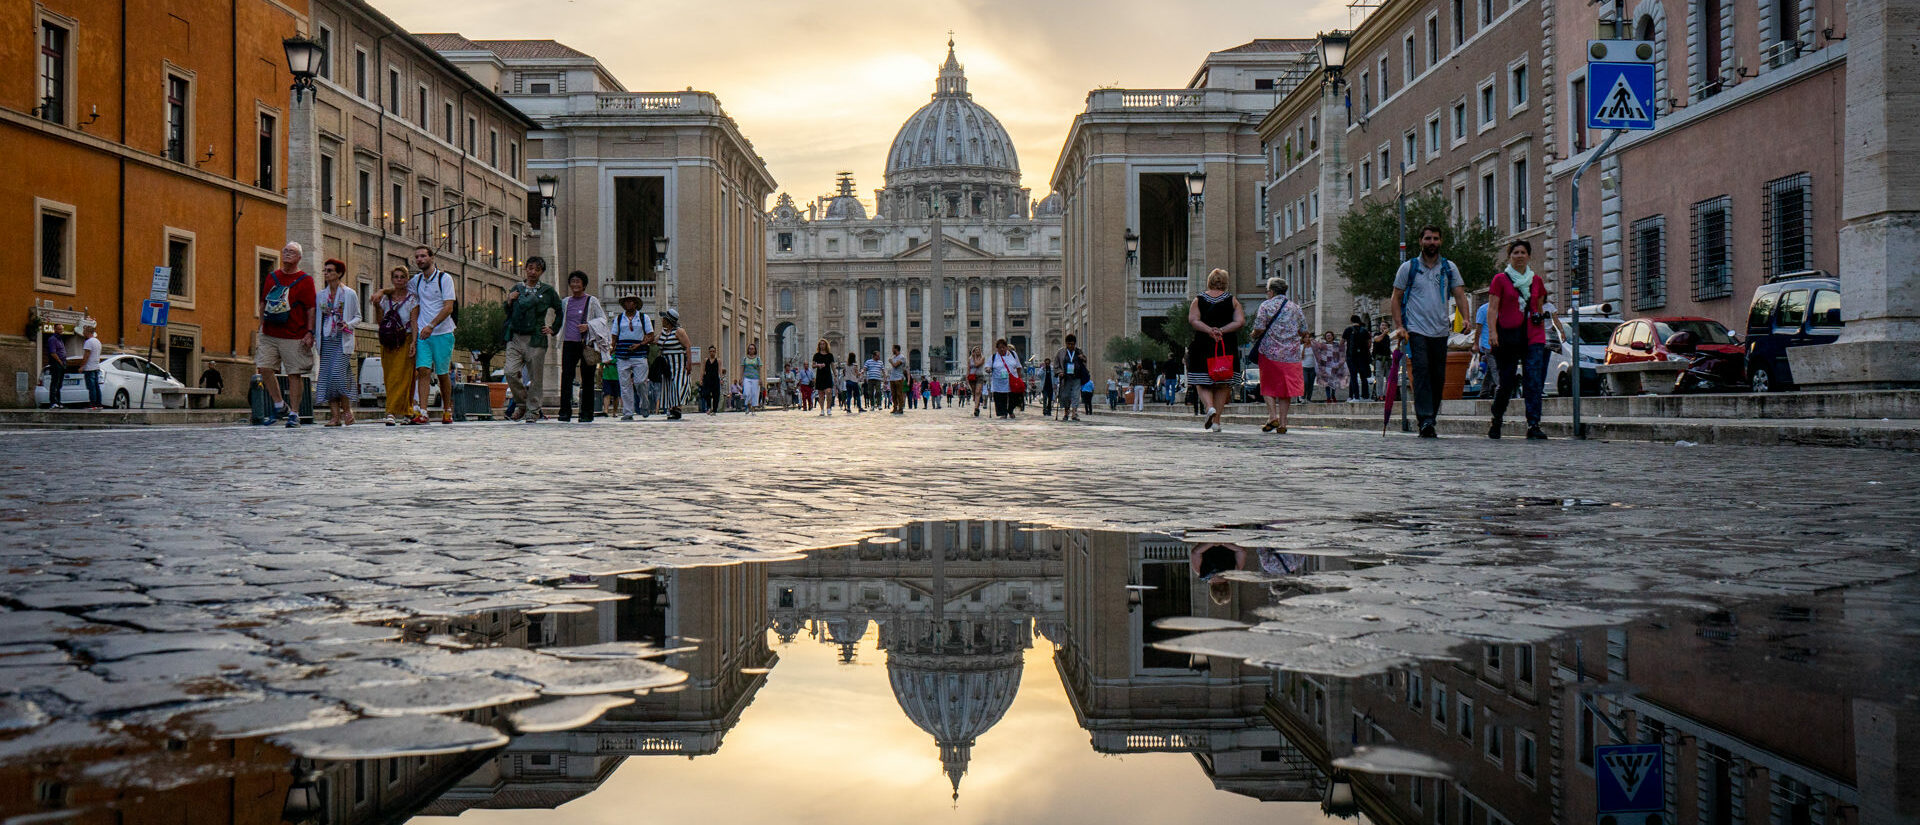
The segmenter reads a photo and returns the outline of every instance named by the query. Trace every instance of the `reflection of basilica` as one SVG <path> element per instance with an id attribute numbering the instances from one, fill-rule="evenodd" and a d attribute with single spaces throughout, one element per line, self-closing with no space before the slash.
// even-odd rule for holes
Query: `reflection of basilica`
<path id="1" fill-rule="evenodd" d="M 956 797 L 975 740 L 1000 720 L 1013 701 L 1036 623 L 1044 634 L 1060 625 L 1062 597 L 1059 532 L 1026 532 L 1007 522 L 921 523 L 889 531 L 877 542 L 811 553 L 807 559 L 778 565 L 769 573 L 768 613 L 783 641 L 792 639 L 804 625 L 816 639 L 840 646 L 843 662 L 854 659 L 854 644 L 875 624 L 894 696 L 910 720 L 933 737 Z"/>

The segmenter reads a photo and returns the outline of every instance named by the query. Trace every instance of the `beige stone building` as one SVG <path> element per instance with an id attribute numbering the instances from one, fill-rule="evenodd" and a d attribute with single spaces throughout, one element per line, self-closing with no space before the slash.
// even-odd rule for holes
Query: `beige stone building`
<path id="1" fill-rule="evenodd" d="M 1063 206 L 1063 327 L 1080 333 L 1102 374 L 1107 372 L 1102 347 L 1111 337 L 1142 331 L 1156 333 L 1165 308 L 1195 293 L 1207 269 L 1225 268 L 1234 276 L 1233 291 L 1252 299 L 1267 268 L 1259 199 L 1264 169 L 1256 126 L 1297 82 L 1313 40 L 1262 39 L 1208 55 L 1185 87 L 1174 89 L 1098 89 L 1089 93 L 1085 110 L 1074 118 L 1051 183 Z M 1199 199 L 1189 197 L 1190 174 L 1204 171 L 1204 189 Z M 1124 237 L 1131 232 L 1140 236 L 1137 259 L 1129 262 Z"/>
<path id="2" fill-rule="evenodd" d="M 620 295 L 640 294 L 649 313 L 676 306 L 695 347 L 719 347 L 722 363 L 736 364 L 747 342 L 766 335 L 766 265 L 763 238 L 766 202 L 776 185 L 766 166 L 714 94 L 696 91 L 630 92 L 593 57 L 552 40 L 470 40 L 454 33 L 422 36 L 447 58 L 537 121 L 527 151 L 530 177 L 556 176 L 553 235 L 541 238 L 557 288 L 570 270 L 585 270 L 610 312 Z"/>
<path id="3" fill-rule="evenodd" d="M 1316 331 L 1340 330 L 1352 313 L 1374 310 L 1373 302 L 1354 299 L 1327 248 L 1337 237 L 1338 219 L 1360 202 L 1393 202 L 1400 194 L 1445 193 L 1456 221 L 1462 217 L 1492 224 L 1506 240 L 1528 239 L 1542 263 L 1534 267 L 1551 277 L 1552 236 L 1543 206 L 1549 111 L 1540 92 L 1544 49 L 1540 39 L 1544 3 L 1496 0 L 1389 0 L 1354 29 L 1337 85 L 1320 65 L 1260 123 L 1260 136 L 1267 159 L 1268 250 L 1275 274 L 1286 279 Z"/>
<path id="4" fill-rule="evenodd" d="M 348 265 L 347 282 L 362 299 L 361 352 L 377 352 L 371 295 L 385 285 L 384 272 L 397 265 L 410 269 L 413 247 L 424 243 L 436 249 L 437 267 L 458 276 L 463 303 L 501 299 L 533 245 L 528 203 L 535 200 L 526 173 L 527 134 L 538 125 L 495 93 L 370 5 L 356 0 L 315 0 L 309 30 L 328 52 L 316 80 L 317 176 L 324 254 L 310 249 L 303 266 L 317 277 L 322 260 L 336 257 Z M 278 237 L 258 243 L 254 283 L 277 265 Z"/>
<path id="5" fill-rule="evenodd" d="M 971 345 L 990 351 L 993 339 L 1005 337 L 1021 356 L 1050 355 L 1062 344 L 1060 264 L 1062 238 L 1056 198 L 1032 204 L 1030 190 L 1021 186 L 1018 158 L 1010 137 L 987 109 L 974 101 L 951 45 L 930 102 L 907 118 L 890 148 L 884 188 L 875 191 L 876 215 L 869 217 L 849 175 L 842 175 L 836 192 L 803 208 L 784 194 L 769 214 L 765 243 L 775 324 L 764 345 L 772 363 L 804 364 L 823 337 L 841 360 L 856 348 L 861 358 L 899 344 L 914 370 L 945 377 L 964 371 L 964 356 Z"/>

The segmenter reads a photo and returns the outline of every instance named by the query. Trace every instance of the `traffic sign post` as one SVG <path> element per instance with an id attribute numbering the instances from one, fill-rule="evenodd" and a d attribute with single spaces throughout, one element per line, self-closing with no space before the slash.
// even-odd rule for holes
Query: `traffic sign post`
<path id="1" fill-rule="evenodd" d="M 168 323 L 168 317 L 170 305 L 166 300 L 150 300 L 142 302 L 140 321 L 141 325 L 152 327 L 166 327 Z"/>
<path id="2" fill-rule="evenodd" d="M 1664 750 L 1660 744 L 1601 745 L 1595 748 L 1595 768 L 1597 820 L 1600 825 L 1619 825 L 1663 822 L 1666 808 Z"/>
<path id="3" fill-rule="evenodd" d="M 172 269 L 166 266 L 156 266 L 153 271 L 153 277 L 150 289 L 150 300 L 157 301 L 164 301 L 168 299 L 171 293 Z"/>
<path id="4" fill-rule="evenodd" d="M 163 273 L 170 273 L 170 269 L 163 267 L 156 267 L 153 290 L 163 294 L 142 302 L 139 324 L 150 327 L 149 347 L 147 353 L 147 362 L 152 363 L 158 330 L 167 326 L 170 304 L 165 298 L 165 293 L 170 287 L 170 279 L 163 279 Z M 142 389 L 139 405 L 143 410 L 151 374 L 143 369 Z"/>

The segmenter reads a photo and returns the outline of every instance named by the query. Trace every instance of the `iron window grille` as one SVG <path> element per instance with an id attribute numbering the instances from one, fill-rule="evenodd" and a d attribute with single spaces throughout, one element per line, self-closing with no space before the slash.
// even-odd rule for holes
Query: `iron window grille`
<path id="1" fill-rule="evenodd" d="M 1812 216 L 1811 177 L 1806 172 L 1770 181 L 1766 186 L 1766 209 L 1764 217 L 1763 253 L 1766 277 L 1771 280 L 1789 273 L 1812 268 Z"/>
<path id="2" fill-rule="evenodd" d="M 1725 195 L 1694 203 L 1690 208 L 1692 231 L 1691 242 L 1692 300 L 1702 301 L 1726 298 L 1732 294 L 1732 252 L 1729 240 L 1731 217 L 1731 198 Z"/>
<path id="3" fill-rule="evenodd" d="M 1663 214 L 1635 221 L 1631 226 L 1634 283 L 1633 306 L 1635 310 L 1642 311 L 1664 307 L 1666 303 L 1666 253 L 1665 220 Z"/>

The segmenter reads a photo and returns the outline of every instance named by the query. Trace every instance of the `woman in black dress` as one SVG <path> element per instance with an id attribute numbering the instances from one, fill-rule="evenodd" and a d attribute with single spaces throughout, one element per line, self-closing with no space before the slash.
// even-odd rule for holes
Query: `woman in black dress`
<path id="1" fill-rule="evenodd" d="M 716 351 L 710 349 L 703 364 L 703 374 L 700 391 L 703 405 L 707 414 L 714 415 L 719 411 L 721 387 L 720 364 Z"/>
<path id="2" fill-rule="evenodd" d="M 1229 276 L 1225 270 L 1215 268 L 1208 274 L 1206 290 L 1194 298 L 1189 307 L 1188 321 L 1196 334 L 1187 349 L 1187 383 L 1195 390 L 1207 416 L 1202 428 L 1222 432 L 1221 418 L 1240 379 L 1238 331 L 1246 324 L 1243 307 L 1229 290 Z M 1233 360 L 1231 377 L 1216 380 L 1209 375 L 1207 359 L 1225 354 Z"/>
<path id="3" fill-rule="evenodd" d="M 812 360 L 813 369 L 812 384 L 817 402 L 821 410 L 820 415 L 831 417 L 833 405 L 832 397 L 834 384 L 834 359 L 828 341 L 823 338 L 818 341 Z"/>

